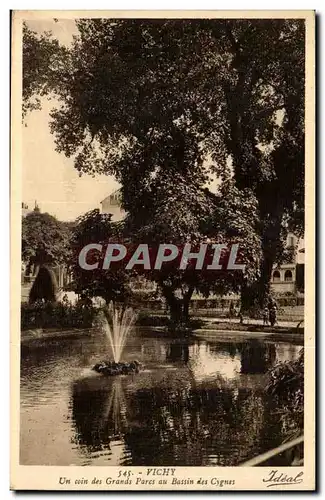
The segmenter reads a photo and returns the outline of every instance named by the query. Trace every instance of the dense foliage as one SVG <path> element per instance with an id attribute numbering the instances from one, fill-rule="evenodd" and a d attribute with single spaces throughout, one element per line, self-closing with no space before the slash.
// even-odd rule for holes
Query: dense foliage
<path id="1" fill-rule="evenodd" d="M 47 213 L 42 213 L 37 209 L 28 214 L 22 220 L 22 260 L 29 265 L 54 265 L 64 263 L 67 261 L 69 253 L 69 230 L 65 224 L 59 221 L 53 216 Z"/>
<path id="2" fill-rule="evenodd" d="M 65 301 L 55 303 L 39 301 L 32 304 L 21 303 L 21 326 L 22 330 L 40 328 L 54 328 L 58 329 L 73 328 L 89 328 L 93 325 L 93 321 L 95 317 L 96 311 L 90 304 L 85 304 L 82 300 L 73 305 Z"/>
<path id="3" fill-rule="evenodd" d="M 73 230 L 70 243 L 71 249 L 70 269 L 72 273 L 72 283 L 70 288 L 78 294 L 82 294 L 88 297 L 93 297 L 98 296 L 103 298 L 107 303 L 111 300 L 116 301 L 126 301 L 130 297 L 129 278 L 128 274 L 122 269 L 106 270 L 99 268 L 95 270 L 91 271 L 83 269 L 79 263 L 79 254 L 83 247 L 91 243 L 101 244 L 105 245 L 112 240 L 115 242 L 119 240 L 121 236 L 121 229 L 119 225 L 112 223 L 110 214 L 101 214 L 97 208 L 79 217 Z"/>
<path id="4" fill-rule="evenodd" d="M 139 300 L 139 294 L 132 293 L 132 281 L 139 275 L 155 283 L 165 299 L 167 303 L 172 321 L 175 327 L 182 327 L 183 323 L 187 323 L 189 318 L 189 304 L 194 290 L 207 296 L 212 292 L 223 294 L 232 291 L 239 291 L 244 279 L 251 282 L 256 276 L 256 271 L 259 255 L 259 241 L 251 227 L 256 221 L 256 205 L 249 195 L 240 192 L 228 181 L 227 191 L 231 194 L 231 202 L 226 201 L 223 195 L 212 195 L 208 190 L 194 191 L 191 186 L 180 185 L 170 186 L 159 185 L 151 195 L 146 199 L 151 208 L 143 217 L 131 212 L 123 222 L 112 223 L 110 214 L 100 214 L 98 210 L 94 210 L 79 218 L 73 232 L 71 243 L 72 249 L 71 267 L 73 274 L 73 289 L 78 293 L 84 293 L 90 296 L 101 296 L 108 302 L 112 300 Z M 190 242 L 195 250 L 197 244 L 204 242 L 210 245 L 214 242 L 227 243 L 233 240 L 239 244 L 242 254 L 241 258 L 247 263 L 245 273 L 237 271 L 231 272 L 210 272 L 195 269 L 194 265 L 189 264 L 186 270 L 180 270 L 178 260 L 168 265 L 162 266 L 161 270 L 145 270 L 140 267 L 128 272 L 122 266 L 104 270 L 101 266 L 92 271 L 83 269 L 78 262 L 80 250 L 89 243 L 102 244 L 105 250 L 107 243 L 123 243 L 129 246 L 145 243 L 151 248 L 158 248 L 159 243 L 173 243 L 181 248 L 186 243 Z"/>
<path id="5" fill-rule="evenodd" d="M 38 36 L 34 31 L 32 31 L 25 22 L 23 25 L 23 108 L 23 117 L 27 112 L 41 108 L 41 97 L 48 93 L 50 82 L 54 85 L 55 79 L 60 69 L 66 51 L 55 38 L 54 39 L 48 31 Z"/>
<path id="6" fill-rule="evenodd" d="M 156 246 L 161 243 L 171 243 L 180 247 L 190 242 L 194 251 L 200 243 L 207 243 L 209 251 L 213 243 L 238 243 L 241 253 L 241 259 L 246 265 L 245 273 L 238 271 L 214 272 L 195 269 L 195 261 L 184 270 L 180 270 L 177 261 L 158 270 L 144 271 L 146 278 L 156 283 L 167 303 L 172 320 L 175 324 L 188 322 L 190 300 L 194 292 L 198 292 L 207 297 L 210 293 L 224 294 L 234 291 L 240 291 L 243 282 L 252 282 L 257 276 L 256 272 L 260 256 L 260 245 L 254 229 L 257 220 L 255 199 L 249 193 L 239 192 L 230 180 L 216 196 L 206 189 L 195 190 L 192 185 L 183 183 L 176 175 L 174 184 L 156 183 L 146 198 L 148 209 L 145 215 L 131 213 L 126 220 L 126 229 L 132 241 L 146 243 L 150 246 Z M 225 193 L 229 194 L 229 199 L 225 198 Z"/>
<path id="7" fill-rule="evenodd" d="M 304 349 L 302 349 L 296 361 L 289 361 L 277 365 L 269 371 L 269 381 L 266 391 L 278 402 L 278 407 L 282 408 L 282 413 L 280 417 L 288 437 L 291 438 L 303 433 L 304 425 Z"/>

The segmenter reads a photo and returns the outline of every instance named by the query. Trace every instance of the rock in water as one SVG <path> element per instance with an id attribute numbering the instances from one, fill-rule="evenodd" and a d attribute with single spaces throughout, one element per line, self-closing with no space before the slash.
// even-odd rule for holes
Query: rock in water
<path id="1" fill-rule="evenodd" d="M 110 361 L 102 361 L 94 365 L 93 370 L 105 376 L 127 375 L 133 373 L 139 373 L 141 366 L 141 362 L 135 360 L 131 362 L 120 362 L 118 363 Z"/>

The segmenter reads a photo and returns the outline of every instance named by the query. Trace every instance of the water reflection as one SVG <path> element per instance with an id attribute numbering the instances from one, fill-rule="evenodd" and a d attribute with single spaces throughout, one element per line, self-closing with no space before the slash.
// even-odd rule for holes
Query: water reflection
<path id="1" fill-rule="evenodd" d="M 146 364 L 146 369 L 138 375 L 122 377 L 106 378 L 93 373 L 87 368 L 101 357 L 101 345 L 97 338 L 89 337 L 81 342 L 71 341 L 36 352 L 32 351 L 22 359 L 22 398 L 21 441 L 23 445 L 22 463 L 64 465 L 68 463 L 103 465 L 235 465 L 275 446 L 282 440 L 279 420 L 264 392 L 267 369 L 279 360 L 297 357 L 299 346 L 251 341 L 247 343 L 226 341 L 222 342 L 192 341 L 133 337 L 126 349 L 126 359 L 138 359 Z M 43 429 L 42 436 L 43 456 L 37 444 L 38 429 Z M 60 435 L 61 448 L 55 445 Z"/>
<path id="2" fill-rule="evenodd" d="M 276 349 L 274 344 L 263 344 L 256 340 L 254 340 L 249 343 L 244 344 L 241 350 L 241 373 L 246 374 L 262 373 L 266 373 L 269 368 L 274 364 L 276 357 Z"/>
<path id="3" fill-rule="evenodd" d="M 189 345 L 188 341 L 184 342 L 180 341 L 176 342 L 171 342 L 168 347 L 166 354 L 166 361 L 172 361 L 170 362 L 180 361 L 186 364 L 188 363 L 189 359 Z"/>
<path id="4" fill-rule="evenodd" d="M 191 360 L 190 364 L 191 370 L 195 379 L 200 381 L 210 379 L 229 381 L 238 378 L 240 371 L 240 352 L 238 349 L 232 350 L 230 354 L 227 350 L 227 345 L 211 345 L 206 342 L 201 342 L 191 346 Z"/>
<path id="5" fill-rule="evenodd" d="M 74 391 L 73 396 L 72 411 L 79 442 L 89 447 L 89 453 L 107 446 L 116 432 L 124 434 L 124 442 L 130 454 L 132 465 L 235 465 L 250 456 L 252 451 L 260 450 L 263 446 L 263 432 L 266 418 L 262 394 L 243 389 L 238 390 L 195 387 L 178 387 L 173 390 L 159 387 L 143 388 L 134 387 L 129 390 L 127 412 L 124 404 L 125 400 L 121 388 L 114 394 L 115 387 L 112 383 L 111 392 L 102 391 L 100 395 L 94 392 L 94 399 L 89 400 L 87 391 Z M 120 399 L 114 411 L 110 411 L 112 398 L 118 394 Z M 94 404 L 90 413 L 89 404 Z"/>
<path id="6" fill-rule="evenodd" d="M 83 382 L 73 384 L 72 393 L 72 418 L 75 424 L 77 440 L 79 444 L 88 446 L 93 450 L 101 449 L 109 444 L 110 440 L 123 434 L 126 429 L 126 403 L 125 396 L 120 377 L 115 377 L 108 386 L 91 390 L 83 384 Z"/>

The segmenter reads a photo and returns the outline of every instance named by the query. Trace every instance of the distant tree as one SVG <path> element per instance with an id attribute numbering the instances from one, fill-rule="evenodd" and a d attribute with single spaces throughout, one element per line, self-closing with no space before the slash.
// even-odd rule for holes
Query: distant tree
<path id="1" fill-rule="evenodd" d="M 69 231 L 65 224 L 59 221 L 53 216 L 47 213 L 42 213 L 37 209 L 32 212 L 22 219 L 22 260 L 30 265 L 34 265 L 38 266 L 45 265 L 54 265 L 66 263 L 69 255 Z"/>

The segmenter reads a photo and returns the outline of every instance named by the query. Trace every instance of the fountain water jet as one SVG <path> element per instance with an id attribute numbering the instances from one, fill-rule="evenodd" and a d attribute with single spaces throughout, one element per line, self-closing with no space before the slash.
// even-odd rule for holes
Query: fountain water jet
<path id="1" fill-rule="evenodd" d="M 107 321 L 102 324 L 109 341 L 112 351 L 114 362 L 119 363 L 130 331 L 136 320 L 136 315 L 131 307 L 116 306 L 111 302 L 108 307 L 103 310 L 104 316 Z"/>
<path id="2" fill-rule="evenodd" d="M 125 363 L 121 362 L 122 354 L 129 334 L 137 316 L 131 307 L 117 306 L 111 302 L 103 311 L 103 315 L 101 323 L 102 328 L 106 334 L 110 345 L 113 357 L 113 362 L 109 362 L 105 361 L 97 364 L 92 369 L 105 375 L 111 375 L 126 374 L 139 371 L 140 364 L 137 360 L 130 363 Z"/>

